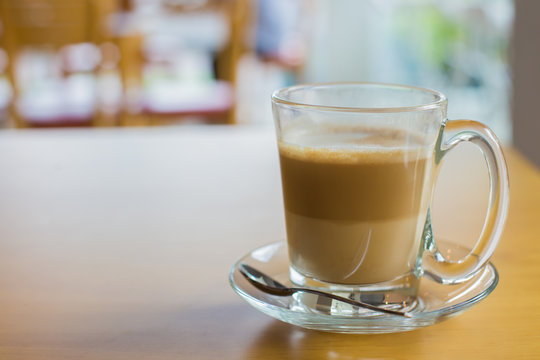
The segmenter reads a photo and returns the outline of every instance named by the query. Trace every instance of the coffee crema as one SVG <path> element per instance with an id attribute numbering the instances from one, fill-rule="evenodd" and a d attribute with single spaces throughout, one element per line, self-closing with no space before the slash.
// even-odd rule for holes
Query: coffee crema
<path id="1" fill-rule="evenodd" d="M 430 159 L 418 135 L 396 130 L 358 129 L 349 132 L 329 131 L 322 133 L 306 133 L 295 137 L 294 142 L 302 145 L 279 142 L 279 149 L 290 261 L 295 270 L 308 277 L 327 282 L 339 284 L 364 285 L 392 280 L 411 271 L 415 263 L 425 217 L 429 184 L 426 184 L 426 175 L 430 170 Z"/>

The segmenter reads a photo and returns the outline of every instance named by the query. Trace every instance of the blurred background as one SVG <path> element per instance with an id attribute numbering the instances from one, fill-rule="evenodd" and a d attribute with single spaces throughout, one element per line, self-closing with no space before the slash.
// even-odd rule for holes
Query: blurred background
<path id="1" fill-rule="evenodd" d="M 533 159 L 540 151 L 531 135 L 539 126 L 532 117 L 534 100 L 538 94 L 540 39 L 539 22 L 534 15 L 540 13 L 539 2 L 523 0 L 245 0 L 0 0 L 1 41 L 0 49 L 0 128 L 176 126 L 199 124 L 272 124 L 270 94 L 277 88 L 298 83 L 337 81 L 371 81 L 409 84 L 440 90 L 449 97 L 449 118 L 470 118 L 488 124 L 505 143 L 523 144 L 523 151 Z"/>

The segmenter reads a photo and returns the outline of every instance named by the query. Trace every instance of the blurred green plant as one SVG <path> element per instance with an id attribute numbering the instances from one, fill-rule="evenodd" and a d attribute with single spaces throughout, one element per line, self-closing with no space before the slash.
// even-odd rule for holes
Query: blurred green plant
<path id="1" fill-rule="evenodd" d="M 394 13 L 394 32 L 398 41 L 403 42 L 408 49 L 412 50 L 416 54 L 411 54 L 418 62 L 424 66 L 429 66 L 445 73 L 451 72 L 449 61 L 456 48 L 456 44 L 463 43 L 467 37 L 464 26 L 457 20 L 449 18 L 442 13 L 439 8 L 433 5 L 415 7 L 408 7 Z"/>

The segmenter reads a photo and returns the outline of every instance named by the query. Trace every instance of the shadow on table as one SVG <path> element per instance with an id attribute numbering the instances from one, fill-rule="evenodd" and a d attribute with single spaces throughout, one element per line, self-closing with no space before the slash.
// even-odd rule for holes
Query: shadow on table
<path id="1" fill-rule="evenodd" d="M 391 334 L 362 335 L 354 334 L 339 334 L 303 329 L 295 326 L 280 322 L 276 320 L 268 325 L 258 336 L 256 340 L 251 344 L 245 356 L 246 359 L 260 359 L 264 358 L 283 359 L 388 359 L 403 355 L 412 356 L 423 353 L 422 344 L 429 341 L 422 330 L 410 332 Z"/>

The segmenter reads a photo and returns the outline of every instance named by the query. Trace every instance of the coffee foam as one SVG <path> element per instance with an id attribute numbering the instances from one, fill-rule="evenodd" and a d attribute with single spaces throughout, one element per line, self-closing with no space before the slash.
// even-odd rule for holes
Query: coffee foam
<path id="1" fill-rule="evenodd" d="M 392 162 L 402 162 L 408 159 L 418 160 L 427 157 L 427 151 L 424 138 L 421 134 L 414 133 L 402 130 L 384 128 L 376 129 L 356 128 L 344 130 L 339 128 L 327 128 L 318 131 L 289 133 L 278 144 L 281 155 L 296 159 L 324 163 L 341 163 L 346 164 Z"/>

